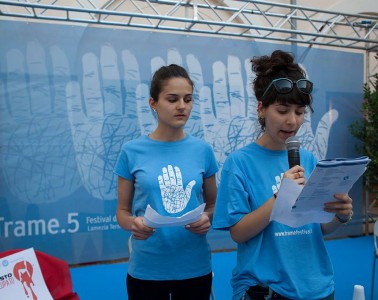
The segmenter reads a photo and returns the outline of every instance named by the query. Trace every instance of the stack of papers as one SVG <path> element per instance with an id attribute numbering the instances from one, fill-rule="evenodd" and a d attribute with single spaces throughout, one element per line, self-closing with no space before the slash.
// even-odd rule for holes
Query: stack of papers
<path id="1" fill-rule="evenodd" d="M 292 227 L 299 227 L 311 223 L 323 223 L 330 222 L 333 218 L 335 214 L 324 212 L 324 203 L 335 201 L 334 194 L 348 193 L 354 184 L 366 170 L 367 166 L 371 160 L 368 157 L 364 156 L 350 159 L 342 158 L 330 159 L 319 161 L 304 186 L 298 185 L 295 181 L 288 179 L 283 179 L 271 215 L 270 220 L 282 223 Z"/>

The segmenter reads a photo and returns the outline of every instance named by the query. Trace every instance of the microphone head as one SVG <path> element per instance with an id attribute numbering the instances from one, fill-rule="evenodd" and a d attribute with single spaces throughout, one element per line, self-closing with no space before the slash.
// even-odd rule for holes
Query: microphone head
<path id="1" fill-rule="evenodd" d="M 298 149 L 300 148 L 300 142 L 296 136 L 292 136 L 287 139 L 286 139 L 285 143 L 287 150 Z"/>

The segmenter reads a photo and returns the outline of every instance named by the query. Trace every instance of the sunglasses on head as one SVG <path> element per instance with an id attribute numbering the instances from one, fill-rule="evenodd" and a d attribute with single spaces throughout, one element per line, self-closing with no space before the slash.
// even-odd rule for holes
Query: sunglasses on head
<path id="1" fill-rule="evenodd" d="M 312 92 L 313 88 L 313 83 L 310 81 L 306 79 L 300 79 L 296 81 L 293 81 L 287 78 L 279 78 L 272 80 L 272 81 L 266 89 L 262 97 L 262 99 L 273 85 L 277 92 L 277 93 L 284 94 L 290 93 L 293 90 L 294 86 L 298 89 L 297 90 L 304 94 L 309 94 Z"/>

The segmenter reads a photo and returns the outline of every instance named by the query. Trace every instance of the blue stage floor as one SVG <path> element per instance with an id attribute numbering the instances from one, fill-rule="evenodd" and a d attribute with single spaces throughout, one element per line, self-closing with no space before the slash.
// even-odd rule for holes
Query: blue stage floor
<path id="1" fill-rule="evenodd" d="M 366 300 L 370 300 L 370 294 L 373 258 L 373 236 L 361 236 L 363 237 L 347 238 L 326 241 L 326 245 L 333 262 L 335 273 L 336 295 L 336 300 L 352 300 L 353 294 L 353 289 L 356 284 L 364 286 Z M 71 268 L 71 272 L 74 289 L 79 295 L 81 300 L 116 300 L 127 299 L 125 287 L 125 278 L 127 270 L 127 262 L 120 262 L 122 263 L 100 264 Z M 231 294 L 230 279 L 232 269 L 234 265 L 236 257 L 236 253 L 233 251 L 229 252 L 217 252 L 213 254 L 213 260 L 214 280 L 213 287 L 216 300 L 231 300 Z M 378 271 L 377 269 L 376 280 L 376 295 L 375 300 L 378 300 Z"/>

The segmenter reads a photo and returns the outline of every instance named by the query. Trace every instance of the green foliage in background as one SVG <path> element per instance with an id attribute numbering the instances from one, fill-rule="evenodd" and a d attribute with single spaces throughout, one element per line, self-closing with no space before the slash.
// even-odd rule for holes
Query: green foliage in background
<path id="1" fill-rule="evenodd" d="M 352 135 L 362 142 L 361 145 L 356 146 L 359 153 L 368 156 L 372 160 L 368 167 L 368 168 L 364 175 L 364 180 L 368 179 L 369 185 L 369 189 L 378 183 L 378 72 L 373 77 L 373 82 L 372 86 L 367 83 L 364 84 L 364 99 L 361 108 L 362 117 L 354 122 L 350 125 L 350 131 Z M 378 53 L 375 57 L 378 61 Z"/>

